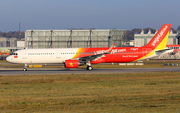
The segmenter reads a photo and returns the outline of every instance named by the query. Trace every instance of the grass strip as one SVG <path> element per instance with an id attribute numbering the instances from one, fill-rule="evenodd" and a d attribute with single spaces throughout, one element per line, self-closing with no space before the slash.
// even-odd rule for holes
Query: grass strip
<path id="1" fill-rule="evenodd" d="M 75 74 L 53 75 L 33 75 L 11 76 L 0 76 L 0 111 L 3 112 L 69 112 L 85 112 L 89 113 L 100 112 L 131 112 L 135 113 L 144 112 L 172 112 L 180 112 L 180 105 L 179 107 L 180 99 L 180 72 L 159 72 L 157 73 L 145 73 L 111 74 Z"/>

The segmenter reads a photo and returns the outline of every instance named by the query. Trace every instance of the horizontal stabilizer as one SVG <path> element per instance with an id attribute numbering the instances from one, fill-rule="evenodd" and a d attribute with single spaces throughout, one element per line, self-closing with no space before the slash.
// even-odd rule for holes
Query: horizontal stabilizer
<path id="1" fill-rule="evenodd" d="M 156 55 L 162 55 L 167 53 L 171 53 L 174 52 L 174 49 L 166 49 L 166 48 L 162 50 L 157 50 L 155 51 Z"/>

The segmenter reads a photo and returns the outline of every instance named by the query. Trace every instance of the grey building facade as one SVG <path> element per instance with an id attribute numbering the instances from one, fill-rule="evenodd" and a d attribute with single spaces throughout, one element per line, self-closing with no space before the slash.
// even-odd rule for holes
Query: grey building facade
<path id="1" fill-rule="evenodd" d="M 126 30 L 97 30 L 91 29 L 93 30 L 28 30 L 25 32 L 25 36 L 26 48 L 70 48 L 89 47 L 105 47 L 103 46 L 110 47 L 114 42 L 116 45 L 117 46 L 121 46 L 124 44 L 124 40 L 126 36 Z"/>
<path id="2" fill-rule="evenodd" d="M 149 30 L 149 32 L 145 34 L 143 29 L 140 34 L 135 34 L 134 37 L 134 46 L 137 47 L 141 47 L 147 44 L 154 36 L 157 32 L 157 29 L 156 31 L 153 35 L 151 32 L 151 30 Z M 170 30 L 168 40 L 167 45 L 174 45 L 178 44 L 177 34 L 178 35 L 177 33 L 173 33 L 172 30 Z"/>

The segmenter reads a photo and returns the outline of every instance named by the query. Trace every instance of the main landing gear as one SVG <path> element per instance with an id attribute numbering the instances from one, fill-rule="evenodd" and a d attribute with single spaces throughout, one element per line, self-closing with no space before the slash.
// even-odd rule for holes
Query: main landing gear
<path id="1" fill-rule="evenodd" d="M 87 62 L 86 65 L 87 65 L 86 69 L 90 71 L 93 70 L 93 67 L 92 67 L 90 62 Z"/>
<path id="2" fill-rule="evenodd" d="M 90 71 L 94 69 L 93 68 L 92 66 L 87 66 L 87 68 L 86 69 Z"/>

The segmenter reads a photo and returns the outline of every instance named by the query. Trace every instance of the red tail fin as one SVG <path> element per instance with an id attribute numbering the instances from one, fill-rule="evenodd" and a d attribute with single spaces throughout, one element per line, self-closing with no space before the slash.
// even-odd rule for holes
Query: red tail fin
<path id="1" fill-rule="evenodd" d="M 172 24 L 164 24 L 161 28 L 155 35 L 151 40 L 145 47 L 149 47 L 154 49 L 161 50 L 165 48 L 167 43 L 169 32 L 171 25 Z"/>

